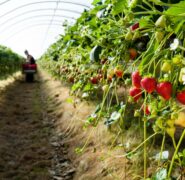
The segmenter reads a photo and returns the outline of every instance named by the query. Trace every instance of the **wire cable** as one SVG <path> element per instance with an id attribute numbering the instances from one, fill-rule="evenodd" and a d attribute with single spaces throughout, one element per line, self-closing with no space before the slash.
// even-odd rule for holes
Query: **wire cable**
<path id="1" fill-rule="evenodd" d="M 29 6 L 37 4 L 50 3 L 55 3 L 59 1 L 40 1 L 38 2 L 34 2 L 25 4 L 17 7 L 11 10 L 0 16 L 0 18 L 2 18 L 7 15 L 13 13 L 11 12 L 15 12 L 15 11 L 26 7 Z M 69 1 L 62 1 L 64 0 L 60 1 L 60 3 L 64 3 L 77 5 L 85 7 L 89 9 L 90 7 L 90 6 L 82 4 L 83 3 L 77 3 Z"/>

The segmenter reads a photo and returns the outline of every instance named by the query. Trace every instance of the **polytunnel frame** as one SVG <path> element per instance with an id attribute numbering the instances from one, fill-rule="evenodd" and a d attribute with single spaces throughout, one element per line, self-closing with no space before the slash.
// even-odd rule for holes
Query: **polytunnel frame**
<path id="1" fill-rule="evenodd" d="M 23 16 L 21 15 L 31 14 L 33 12 L 47 11 L 54 10 L 54 8 L 42 8 L 40 9 L 36 9 L 24 12 L 17 15 L 12 18 L 10 18 L 5 21 L 1 23 L 0 22 L 1 27 L 10 22 L 11 21 L 12 21 L 17 18 Z M 58 8 L 57 7 L 57 11 L 63 11 L 70 12 L 78 14 L 80 14 L 83 12 L 68 9 Z"/>
<path id="2" fill-rule="evenodd" d="M 1 3 L 0 2 L 0 6 L 10 1 L 11 0 L 7 0 Z"/>
<path id="3" fill-rule="evenodd" d="M 48 23 L 44 23 L 32 24 L 28 26 L 26 26 L 23 28 L 22 28 L 8 37 L 8 38 L 5 39 L 5 41 L 7 41 L 11 38 L 18 34 L 19 33 L 20 33 L 29 28 L 32 28 L 40 26 L 47 26 L 51 23 L 49 21 Z M 54 26 L 58 26 L 62 27 L 62 25 L 57 23 L 52 23 L 51 27 Z M 65 21 L 64 19 L 63 21 Z"/>
<path id="4" fill-rule="evenodd" d="M 14 26 L 18 25 L 16 24 L 20 24 L 20 23 L 30 19 L 38 18 L 43 17 L 52 17 L 53 15 L 54 14 L 48 15 L 50 14 L 41 14 L 43 15 L 38 15 L 32 16 L 22 19 L 7 26 L 6 26 L 2 29 L 0 29 L 0 33 L 2 33 L 6 30 L 13 27 Z M 67 19 L 76 20 L 76 18 L 68 16 L 62 15 L 56 15 L 53 17 L 59 17 Z"/>
<path id="5" fill-rule="evenodd" d="M 39 1 L 25 4 L 17 7 L 7 12 L 0 16 L 0 19 L 7 15 L 13 13 L 11 12 L 15 12 L 15 11 L 26 7 L 29 6 L 36 4 L 52 3 L 61 3 L 72 4 L 82 6 L 87 8 L 90 9 L 90 6 L 82 4 L 83 3 L 78 3 L 70 1 L 65 1 L 61 0 L 63 1 L 59 0 L 61 1 Z"/>
<path id="6" fill-rule="evenodd" d="M 78 3 L 70 1 L 59 0 L 57 1 L 40 1 L 24 4 L 17 7 L 13 9 L 12 9 L 9 11 L 0 16 L 0 19 L 20 9 L 37 4 L 51 3 L 55 3 L 57 4 L 56 8 L 53 8 L 54 13 L 51 20 L 47 23 L 33 24 L 25 27 L 14 33 L 5 40 L 6 41 L 17 34 L 29 28 L 33 28 L 37 26 L 48 26 L 48 28 L 45 36 L 47 37 L 49 30 L 50 26 L 61 26 L 61 24 L 53 23 L 54 21 L 55 23 L 54 18 L 56 15 L 55 13 L 58 9 L 58 4 L 61 3 L 72 4 L 80 6 L 85 7 L 84 10 L 87 8 L 90 9 L 90 6 L 80 3 Z M 10 1 L 11 0 L 8 0 L 6 1 L 2 3 L 4 4 Z M 14 18 L 10 18 L 13 19 L 17 17 L 17 16 L 12 17 Z M 73 10 L 68 10 L 69 12 Z M 84 13 L 82 12 L 84 11 L 80 12 L 80 13 Z M 65 18 L 64 21 L 65 23 Z"/>

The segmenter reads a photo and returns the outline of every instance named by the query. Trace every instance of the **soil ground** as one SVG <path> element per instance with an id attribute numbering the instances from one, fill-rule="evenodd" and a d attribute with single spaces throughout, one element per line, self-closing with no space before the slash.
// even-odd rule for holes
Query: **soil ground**
<path id="1" fill-rule="evenodd" d="M 88 116 L 95 110 L 96 102 L 87 102 L 70 96 L 70 88 L 65 84 L 53 79 L 46 72 L 40 71 L 34 83 L 26 83 L 23 77 L 19 75 L 6 82 L 0 82 L 0 180 L 78 180 L 130 180 L 132 179 L 129 161 L 124 158 L 116 157 L 125 153 L 121 147 L 113 150 L 112 149 L 117 140 L 113 134 L 109 132 L 103 122 L 100 122 L 99 126 L 95 128 L 91 127 L 84 128 L 84 123 Z M 139 138 L 134 134 L 125 137 L 128 142 L 130 137 L 130 146 L 135 145 L 133 140 Z M 84 153 L 80 153 L 82 149 Z"/>
<path id="2" fill-rule="evenodd" d="M 51 117 L 49 111 L 48 113 L 47 95 L 43 93 L 42 88 L 43 81 L 41 76 L 37 77 L 36 81 L 32 83 L 26 83 L 22 76 L 18 75 L 15 79 L 11 81 L 4 87 L 1 86 L 0 91 L 0 180 L 30 180 L 73 179 L 73 175 L 75 171 L 70 165 L 70 161 L 68 157 L 66 157 L 67 151 L 64 144 L 59 143 L 58 139 L 54 132 L 55 132 L 54 123 L 50 119 Z M 1 83 L 1 85 L 5 82 Z"/>

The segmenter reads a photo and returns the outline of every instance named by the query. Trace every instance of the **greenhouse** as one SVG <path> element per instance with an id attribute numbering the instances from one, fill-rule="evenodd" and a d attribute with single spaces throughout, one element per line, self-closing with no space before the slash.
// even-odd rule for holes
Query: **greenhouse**
<path id="1" fill-rule="evenodd" d="M 155 180 L 185 180 L 185 27 L 185 0 L 49 0 L 0 0 L 0 153 L 0 179 L 5 180 Z"/>

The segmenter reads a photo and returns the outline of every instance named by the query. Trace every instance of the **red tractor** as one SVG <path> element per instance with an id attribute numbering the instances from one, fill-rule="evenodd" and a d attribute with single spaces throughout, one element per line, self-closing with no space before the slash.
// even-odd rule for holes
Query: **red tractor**
<path id="1" fill-rule="evenodd" d="M 25 63 L 26 64 L 22 64 L 22 73 L 25 74 L 25 78 L 26 82 L 33 82 L 34 80 L 34 76 L 37 72 L 37 64 L 33 64 Z"/>

